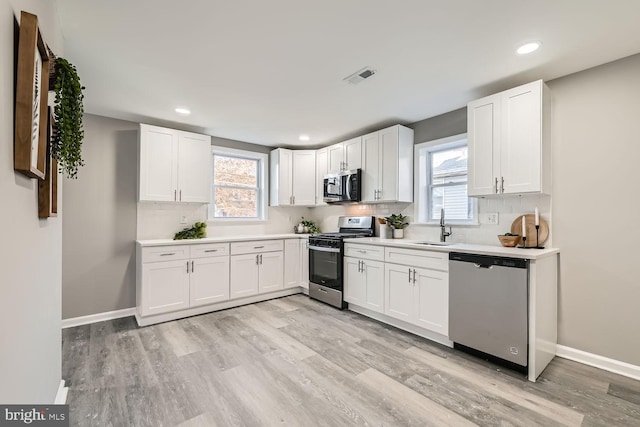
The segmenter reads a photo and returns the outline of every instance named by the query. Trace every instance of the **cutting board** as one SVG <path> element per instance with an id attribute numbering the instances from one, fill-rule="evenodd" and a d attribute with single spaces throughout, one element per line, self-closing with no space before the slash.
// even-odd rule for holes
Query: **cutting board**
<path id="1" fill-rule="evenodd" d="M 526 247 L 536 247 L 535 214 L 525 214 L 526 222 L 526 232 L 527 238 L 526 243 Z M 542 247 L 549 235 L 549 230 L 547 222 L 540 215 L 539 219 L 540 223 L 539 234 L 539 240 L 538 245 Z M 511 226 L 511 233 L 513 234 L 522 235 L 522 216 L 518 216 L 513 222 Z"/>

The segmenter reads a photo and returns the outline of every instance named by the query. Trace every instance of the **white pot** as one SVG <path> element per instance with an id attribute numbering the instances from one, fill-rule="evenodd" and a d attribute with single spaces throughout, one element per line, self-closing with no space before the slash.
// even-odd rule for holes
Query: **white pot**
<path id="1" fill-rule="evenodd" d="M 396 239 L 402 239 L 404 236 L 404 229 L 393 229 L 393 238 Z"/>
<path id="2" fill-rule="evenodd" d="M 391 228 L 386 224 L 381 224 L 380 227 L 379 237 L 382 239 L 388 239 L 392 237 L 391 234 Z"/>

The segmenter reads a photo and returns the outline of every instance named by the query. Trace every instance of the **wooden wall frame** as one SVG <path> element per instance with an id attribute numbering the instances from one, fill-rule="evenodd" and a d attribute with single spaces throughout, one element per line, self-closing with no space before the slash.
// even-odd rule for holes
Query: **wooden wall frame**
<path id="1" fill-rule="evenodd" d="M 49 58 L 46 46 L 39 31 L 37 16 L 23 11 L 21 15 L 18 48 L 18 58 L 16 82 L 15 126 L 14 153 L 14 169 L 32 178 L 44 179 L 46 170 L 47 150 L 47 126 L 48 116 L 47 112 L 49 79 Z"/>
<path id="2" fill-rule="evenodd" d="M 53 113 L 53 109 L 49 106 L 48 111 L 47 140 L 47 158 L 46 171 L 44 179 L 38 182 L 38 214 L 39 218 L 43 219 L 57 216 L 58 208 L 58 169 L 57 160 L 52 156 L 51 149 L 51 139 L 53 135 L 53 127 L 55 124 L 55 119 Z"/>

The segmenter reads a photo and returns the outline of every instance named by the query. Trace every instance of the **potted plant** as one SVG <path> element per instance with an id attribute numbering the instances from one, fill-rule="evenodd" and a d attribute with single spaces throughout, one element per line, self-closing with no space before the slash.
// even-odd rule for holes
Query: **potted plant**
<path id="1" fill-rule="evenodd" d="M 320 231 L 319 227 L 316 225 L 314 221 L 310 220 L 306 220 L 302 216 L 301 219 L 300 223 L 296 226 L 295 231 L 298 233 L 303 233 L 318 234 Z"/>
<path id="2" fill-rule="evenodd" d="M 53 85 L 55 96 L 54 115 L 55 121 L 51 143 L 51 154 L 57 159 L 60 169 L 70 178 L 77 178 L 78 168 L 84 165 L 81 149 L 84 136 L 83 125 L 83 116 L 84 112 L 83 103 L 84 96 L 82 92 L 84 88 L 81 84 L 77 72 L 76 67 L 63 58 L 56 57 Z"/>
<path id="3" fill-rule="evenodd" d="M 397 238 L 400 239 L 404 237 L 404 229 L 408 224 L 408 217 L 402 214 L 392 214 L 391 216 L 385 217 L 387 223 L 393 230 L 393 238 Z"/>

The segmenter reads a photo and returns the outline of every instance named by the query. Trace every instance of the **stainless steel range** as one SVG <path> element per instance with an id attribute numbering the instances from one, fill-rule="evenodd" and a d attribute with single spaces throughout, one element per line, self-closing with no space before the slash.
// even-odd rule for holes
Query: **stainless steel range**
<path id="1" fill-rule="evenodd" d="M 342 216 L 338 219 L 339 233 L 324 233 L 309 237 L 309 296 L 313 298 L 339 308 L 346 308 L 346 304 L 343 299 L 343 238 L 368 237 L 373 236 L 375 231 L 375 222 L 373 216 L 355 217 Z"/>

